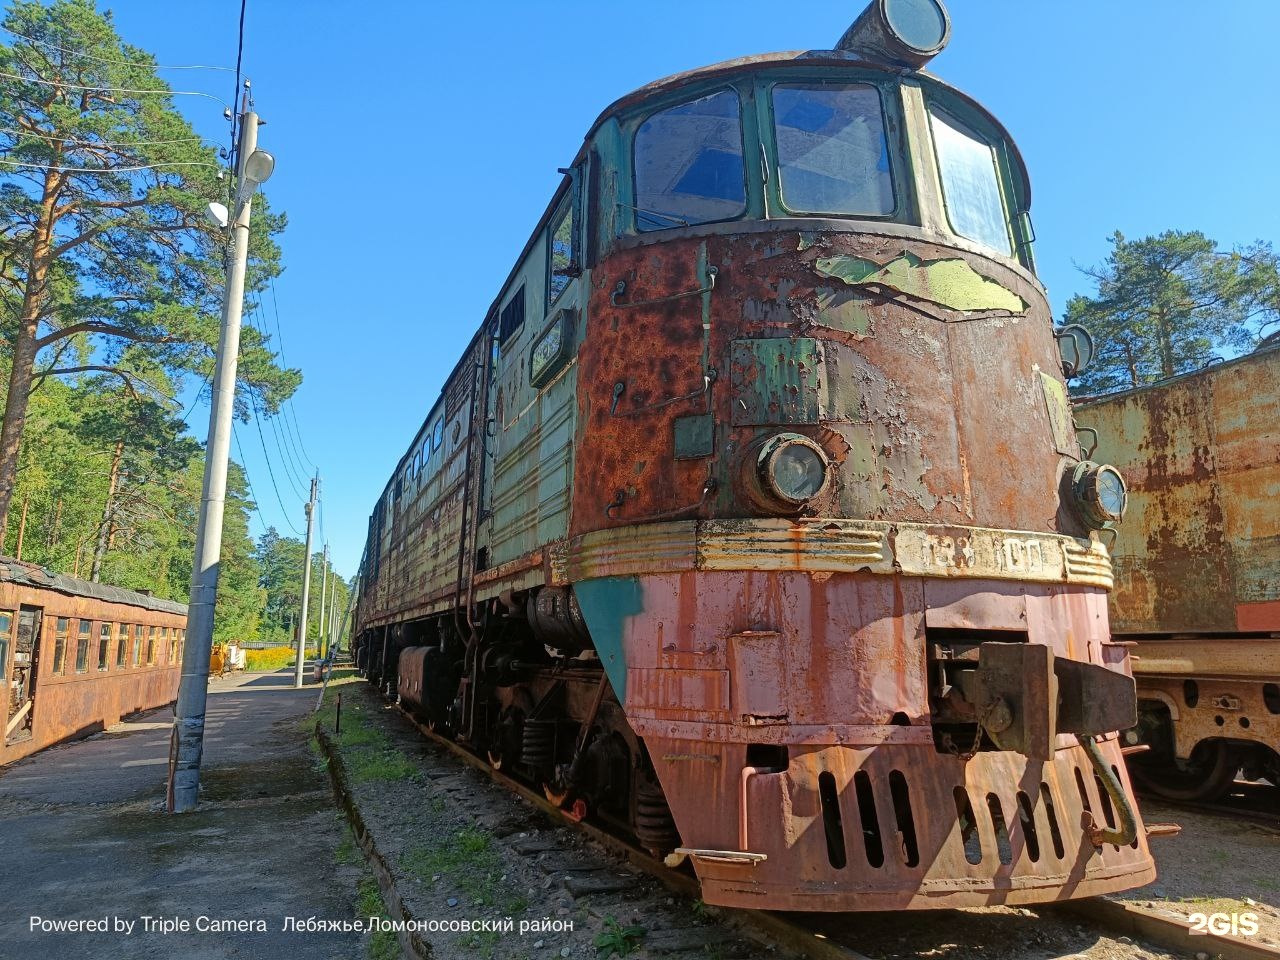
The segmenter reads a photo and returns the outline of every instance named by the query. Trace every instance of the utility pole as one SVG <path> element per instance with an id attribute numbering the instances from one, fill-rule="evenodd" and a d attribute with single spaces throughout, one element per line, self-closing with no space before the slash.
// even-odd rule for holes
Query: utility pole
<path id="1" fill-rule="evenodd" d="M 171 741 L 167 807 L 171 813 L 189 812 L 198 805 L 208 681 L 219 567 L 247 259 L 252 196 L 257 187 L 271 176 L 275 158 L 256 147 L 260 118 L 250 110 L 241 115 L 240 137 L 236 151 L 236 191 L 230 212 L 220 204 L 209 204 L 209 214 L 223 227 L 229 229 L 231 242 L 218 348 L 211 397 L 211 407 L 200 512 L 198 522 L 185 645 Z"/>
<path id="2" fill-rule="evenodd" d="M 336 614 L 337 576 L 335 572 L 334 579 L 334 588 L 329 595 L 329 632 L 325 640 L 324 655 L 327 658 L 333 645 L 333 640 L 337 629 Z"/>
<path id="3" fill-rule="evenodd" d="M 305 542 L 300 619 L 298 623 L 294 687 L 299 690 L 303 685 L 311 569 L 311 552 L 315 511 L 319 480 L 318 475 L 311 480 L 310 500 L 305 506 L 307 524 Z"/>
<path id="4" fill-rule="evenodd" d="M 329 553 L 327 543 L 324 543 L 322 554 L 322 591 L 320 603 L 317 644 L 318 653 L 322 656 L 326 645 L 326 635 L 325 631 L 327 606 L 328 560 Z"/>

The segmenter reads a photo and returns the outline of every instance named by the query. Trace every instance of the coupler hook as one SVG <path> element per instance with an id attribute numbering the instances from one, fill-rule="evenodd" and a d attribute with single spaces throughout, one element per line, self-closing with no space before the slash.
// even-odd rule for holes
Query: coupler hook
<path id="1" fill-rule="evenodd" d="M 1137 820 L 1130 799 L 1123 789 L 1116 774 L 1105 761 L 1094 736 L 1079 733 L 1077 737 L 1095 772 L 1105 789 L 1119 820 L 1119 829 L 1110 829 L 1098 825 L 1089 811 L 1085 811 L 1082 816 L 1082 824 L 1093 846 L 1100 849 L 1107 843 L 1123 846 L 1133 843 L 1137 836 Z"/>

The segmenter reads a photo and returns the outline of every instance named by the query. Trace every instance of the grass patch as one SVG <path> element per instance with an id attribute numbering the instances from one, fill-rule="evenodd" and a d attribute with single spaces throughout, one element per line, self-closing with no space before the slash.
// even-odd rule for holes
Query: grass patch
<path id="1" fill-rule="evenodd" d="M 377 884 L 371 874 L 366 874 L 359 882 L 357 890 L 357 910 L 360 917 L 379 917 L 390 920 L 386 907 Z M 378 929 L 370 938 L 367 949 L 368 960 L 397 960 L 400 956 L 400 946 L 395 933 L 389 930 Z"/>
<path id="2" fill-rule="evenodd" d="M 335 851 L 335 863 L 342 865 L 356 864 L 361 859 L 359 850 L 355 842 L 354 837 L 349 826 L 344 828 L 343 838 Z"/>
<path id="3" fill-rule="evenodd" d="M 523 912 L 529 904 L 523 897 L 515 897 L 504 903 L 501 885 L 502 861 L 491 834 L 480 829 L 469 827 L 452 833 L 431 846 L 421 845 L 411 848 L 401 858 L 401 866 L 407 872 L 428 883 L 437 874 L 456 887 L 469 901 L 467 905 L 498 907 L 511 914 Z"/>
<path id="4" fill-rule="evenodd" d="M 359 783 L 381 781 L 395 781 L 409 779 L 415 774 L 416 768 L 401 752 L 393 749 L 374 752 L 368 751 L 360 752 L 346 759 L 347 766 L 352 782 Z"/>
<path id="5" fill-rule="evenodd" d="M 606 917 L 603 931 L 594 938 L 594 944 L 597 950 L 597 956 L 603 960 L 616 956 L 625 957 L 637 949 L 646 933 L 644 928 L 636 925 L 622 926 L 613 916 Z"/>

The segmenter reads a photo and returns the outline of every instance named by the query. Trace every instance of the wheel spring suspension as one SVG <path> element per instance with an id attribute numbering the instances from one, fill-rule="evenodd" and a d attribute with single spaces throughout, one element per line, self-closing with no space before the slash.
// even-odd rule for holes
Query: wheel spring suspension
<path id="1" fill-rule="evenodd" d="M 527 766 L 540 770 L 548 770 L 554 766 L 555 760 L 558 722 L 554 719 L 530 719 L 525 720 L 522 738 L 521 761 Z"/>
<path id="2" fill-rule="evenodd" d="M 665 796 L 660 786 L 643 781 L 637 789 L 636 824 L 636 835 L 641 845 L 655 854 L 664 855 L 680 845 L 680 837 Z"/>

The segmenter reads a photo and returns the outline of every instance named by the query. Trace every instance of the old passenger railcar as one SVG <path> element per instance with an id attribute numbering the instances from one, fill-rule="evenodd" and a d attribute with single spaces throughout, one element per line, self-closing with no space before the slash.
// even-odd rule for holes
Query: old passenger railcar
<path id="1" fill-rule="evenodd" d="M 1082 403 L 1077 410 L 1078 423 L 1097 431 L 1097 450 L 1123 472 L 1130 488 L 1130 517 L 1119 527 L 1114 548 L 1116 586 L 1111 598 L 1112 628 L 1119 639 L 1135 642 L 1134 672 L 1138 682 L 1140 724 L 1125 736 L 1152 749 L 1130 759 L 1136 775 L 1152 790 L 1175 799 L 1208 799 L 1224 794 L 1239 773 L 1280 784 L 1280 471 L 1280 342 L 1248 355 L 1161 383 Z"/>
<path id="2" fill-rule="evenodd" d="M 103 730 L 128 714 L 172 703 L 177 693 L 187 606 L 112 586 L 79 580 L 8 558 L 0 558 L 0 668 L 6 690 L 2 710 L 5 725 L 0 766 L 54 744 Z"/>
<path id="3" fill-rule="evenodd" d="M 631 831 L 644 846 L 694 863 L 708 903 L 766 908 L 836 910 L 1032 902 L 1140 886 L 1155 875 L 1113 732 L 1134 722 L 1133 678 L 1107 627 L 1108 553 L 1090 533 L 1114 517 L 1098 465 L 1083 460 L 1071 420 L 1050 311 L 1032 264 L 1028 177 L 1008 132 L 976 102 L 920 69 L 945 41 L 950 22 L 935 0 L 876 0 L 832 50 L 747 57 L 658 81 L 616 102 L 603 113 L 372 513 L 358 608 L 356 651 L 362 671 L 426 720 L 545 790 L 570 811 Z"/>

